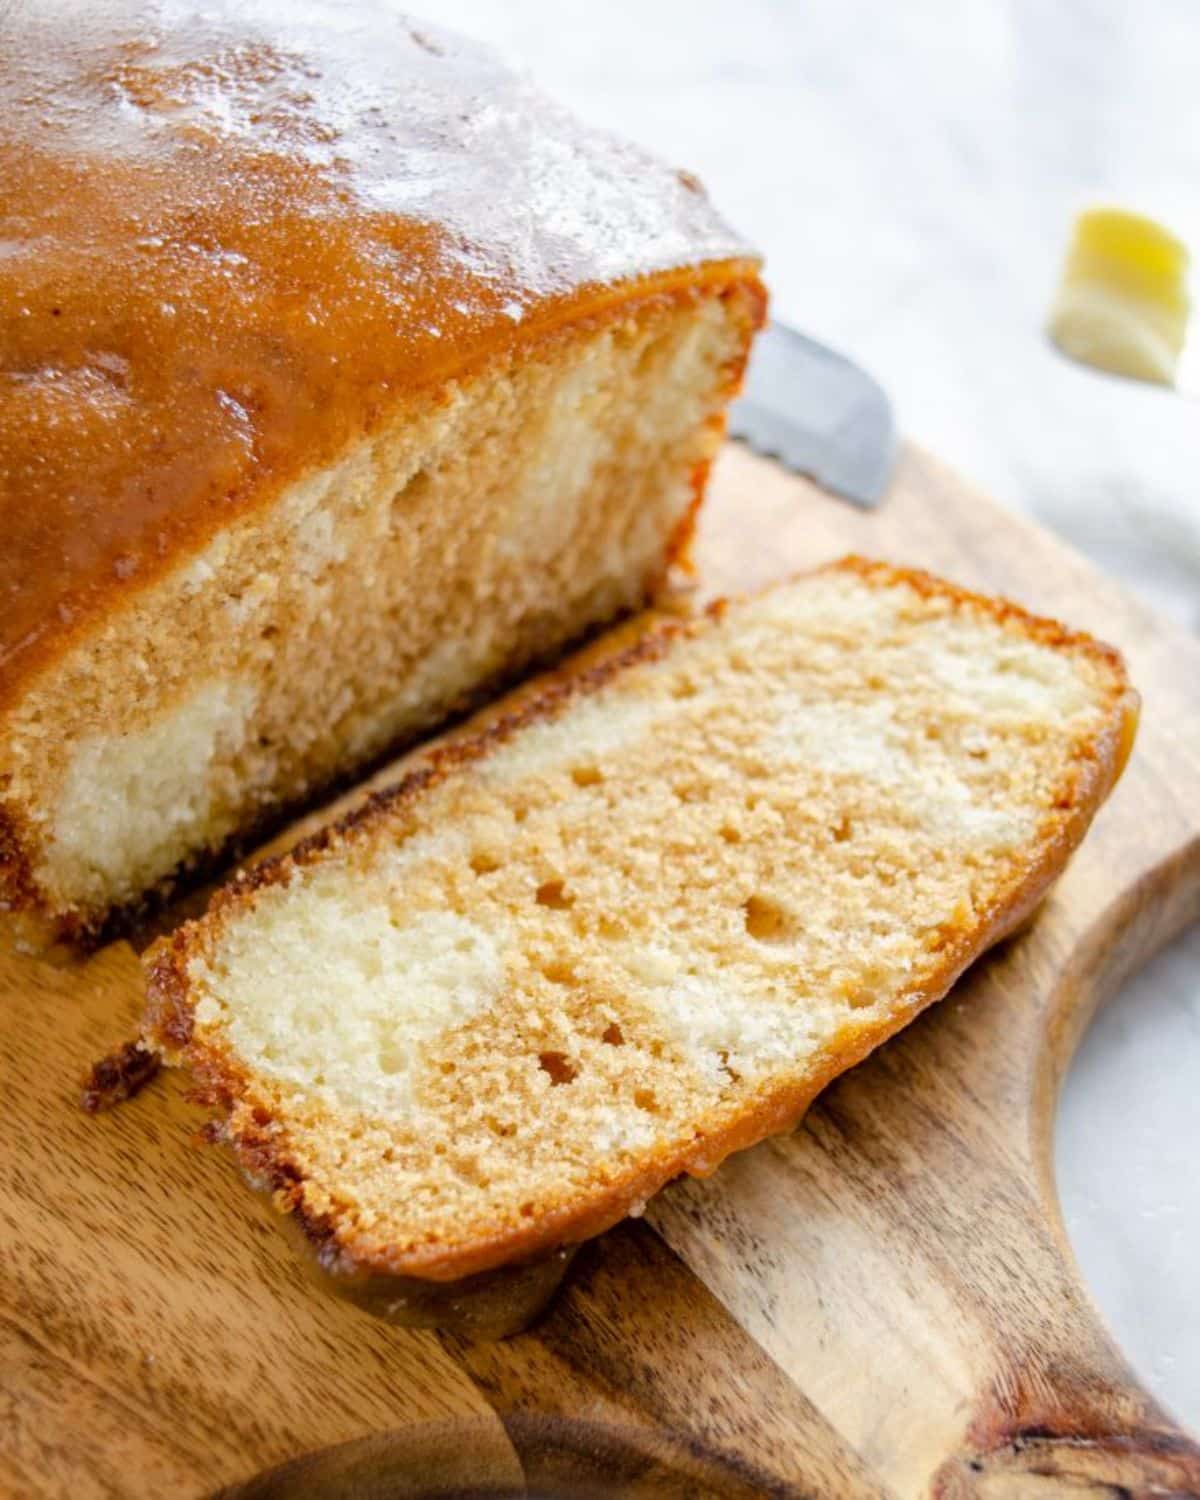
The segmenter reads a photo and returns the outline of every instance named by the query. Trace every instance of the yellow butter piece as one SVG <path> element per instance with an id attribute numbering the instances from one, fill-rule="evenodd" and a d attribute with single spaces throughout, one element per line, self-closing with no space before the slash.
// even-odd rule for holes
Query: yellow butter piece
<path id="1" fill-rule="evenodd" d="M 1190 307 L 1187 285 L 1189 254 L 1183 242 L 1157 222 L 1144 216 L 1114 208 L 1096 208 L 1079 215 L 1060 284 L 1048 321 L 1048 334 L 1065 353 L 1080 362 L 1129 377 L 1172 385 L 1185 341 Z"/>

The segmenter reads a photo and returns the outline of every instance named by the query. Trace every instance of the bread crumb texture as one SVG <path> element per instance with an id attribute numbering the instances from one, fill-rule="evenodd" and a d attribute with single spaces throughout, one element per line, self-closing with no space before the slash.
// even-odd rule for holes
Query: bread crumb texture
<path id="1" fill-rule="evenodd" d="M 681 1169 L 709 1170 L 725 1152 L 793 1119 L 820 1085 L 943 990 L 1058 870 L 1118 770 L 1134 701 L 1114 652 L 1020 613 L 884 567 L 852 562 L 802 579 L 684 627 L 667 628 L 619 667 L 556 699 L 347 826 L 229 894 L 158 956 L 150 985 L 159 1041 L 172 1048 L 164 1015 L 192 1012 L 185 1058 L 231 1107 L 230 1133 L 248 1163 L 288 1183 L 288 1203 L 355 1263 L 440 1275 L 501 1259 L 515 1248 L 600 1229 Z"/>

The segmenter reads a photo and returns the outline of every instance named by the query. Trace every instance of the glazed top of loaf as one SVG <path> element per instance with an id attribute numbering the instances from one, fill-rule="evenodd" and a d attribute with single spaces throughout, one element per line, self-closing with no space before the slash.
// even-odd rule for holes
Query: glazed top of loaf
<path id="1" fill-rule="evenodd" d="M 329 460 L 413 388 L 441 381 L 497 350 L 632 294 L 754 273 L 754 257 L 715 214 L 695 179 L 574 120 L 485 49 L 409 19 L 379 0 L 19 0 L 0 19 L 0 693 L 120 593 L 138 587 L 290 477 Z"/>

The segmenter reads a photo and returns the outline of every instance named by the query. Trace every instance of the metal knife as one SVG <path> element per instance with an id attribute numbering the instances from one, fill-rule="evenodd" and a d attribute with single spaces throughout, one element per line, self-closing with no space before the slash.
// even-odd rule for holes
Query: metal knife
<path id="1" fill-rule="evenodd" d="M 895 458 L 896 432 L 891 402 L 878 382 L 848 359 L 786 325 L 771 322 L 755 342 L 741 396 L 730 409 L 729 433 L 759 454 L 777 459 L 790 469 L 810 477 L 831 493 L 871 509 L 882 502 Z"/>

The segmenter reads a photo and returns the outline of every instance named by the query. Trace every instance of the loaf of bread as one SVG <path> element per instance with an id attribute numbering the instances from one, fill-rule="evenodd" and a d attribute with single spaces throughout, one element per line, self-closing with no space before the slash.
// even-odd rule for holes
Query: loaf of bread
<path id="1" fill-rule="evenodd" d="M 0 910 L 33 941 L 96 935 L 114 914 L 465 704 L 487 686 L 641 601 L 684 543 L 764 301 L 756 259 L 715 215 L 695 180 L 575 122 L 486 52 L 366 0 L 223 0 L 181 10 L 151 0 L 71 1 L 0 16 L 0 167 L 6 227 L 0 265 Z"/>
<path id="2" fill-rule="evenodd" d="M 693 620 L 649 625 L 636 644 L 433 757 L 345 820 L 224 888 L 203 919 L 184 925 L 150 954 L 145 1046 L 190 1069 L 241 1164 L 300 1223 L 335 1276 L 449 1280 L 554 1251 L 613 1225 L 678 1173 L 710 1173 L 728 1153 L 792 1126 L 822 1086 L 943 995 L 966 966 L 1030 915 L 1082 837 L 1131 748 L 1138 704 L 1117 653 L 1087 637 L 916 573 L 853 559 Z"/>

